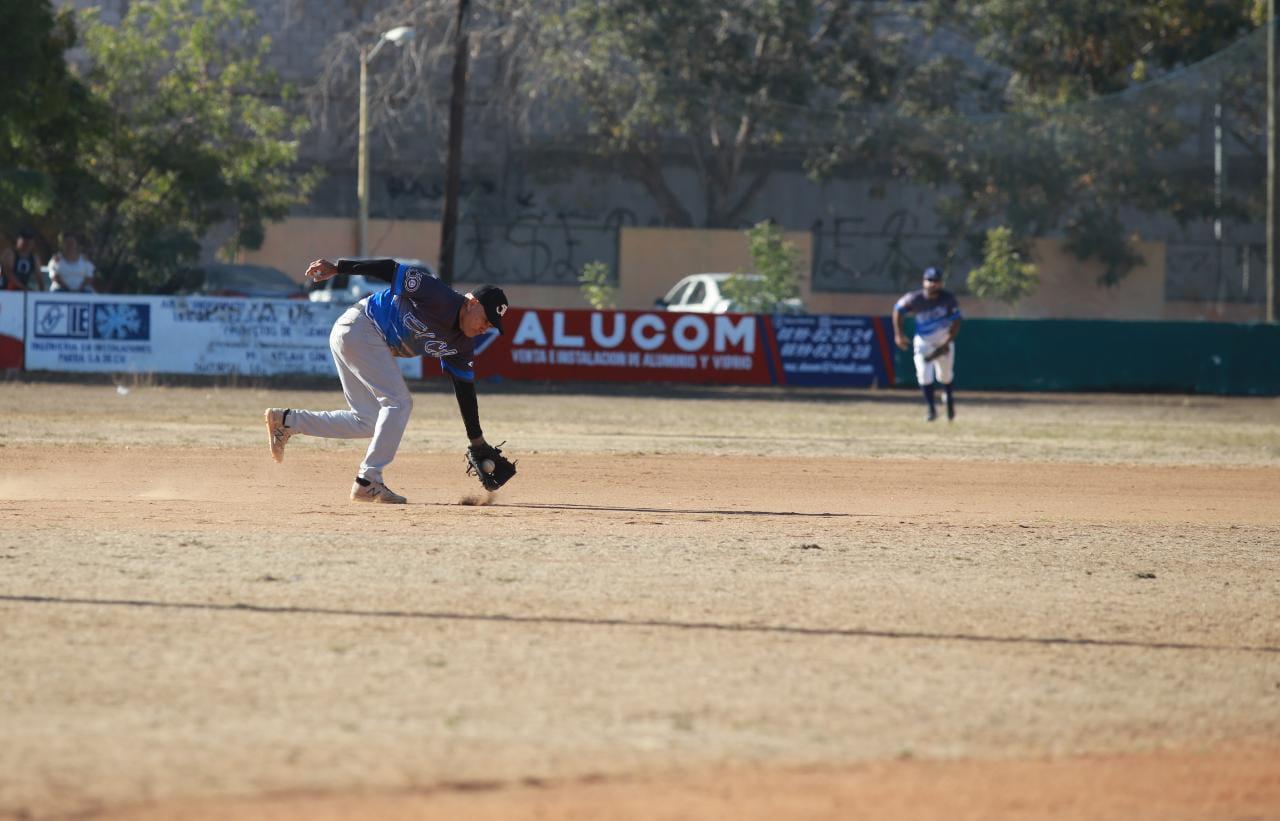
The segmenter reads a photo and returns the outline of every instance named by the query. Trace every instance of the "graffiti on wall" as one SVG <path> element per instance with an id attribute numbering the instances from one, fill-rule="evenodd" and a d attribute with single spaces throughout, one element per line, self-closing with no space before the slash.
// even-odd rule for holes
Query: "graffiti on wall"
<path id="1" fill-rule="evenodd" d="M 393 202 L 400 200 L 421 200 L 433 203 L 442 202 L 445 192 L 445 183 L 443 179 L 423 179 L 415 177 L 387 176 L 384 180 L 386 191 Z M 464 199 L 475 196 L 493 196 L 498 190 L 497 183 L 491 179 L 461 179 L 459 186 L 459 196 Z"/>
<path id="2" fill-rule="evenodd" d="M 612 280 L 616 283 L 619 263 L 619 240 L 622 227 L 636 224 L 636 216 L 626 209 L 615 209 L 602 216 L 572 211 L 523 211 L 512 219 L 500 219 L 478 214 L 467 215 L 460 220 L 455 266 L 457 279 L 468 281 L 485 281 L 505 284 L 576 285 L 583 266 L 597 260 L 609 265 Z"/>
<path id="3" fill-rule="evenodd" d="M 813 224 L 812 287 L 814 291 L 846 292 L 896 293 L 916 282 L 924 268 L 938 264 L 942 257 L 945 239 L 942 235 L 921 232 L 918 217 L 910 211 L 900 209 L 888 214 L 877 228 L 865 217 L 837 217 L 829 221 L 819 220 Z"/>
<path id="4" fill-rule="evenodd" d="M 1165 270 L 1165 300 L 1257 303 L 1266 302 L 1265 245 L 1209 242 L 1169 242 L 1166 247 Z"/>

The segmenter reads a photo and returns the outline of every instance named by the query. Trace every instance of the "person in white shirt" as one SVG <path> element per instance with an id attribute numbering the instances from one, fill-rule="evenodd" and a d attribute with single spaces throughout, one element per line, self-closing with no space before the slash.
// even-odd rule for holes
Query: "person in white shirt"
<path id="1" fill-rule="evenodd" d="M 63 233 L 60 244 L 61 250 L 53 256 L 49 263 L 50 291 L 75 291 L 93 293 L 96 287 L 95 270 L 93 263 L 81 254 L 78 234 L 70 233 Z"/>

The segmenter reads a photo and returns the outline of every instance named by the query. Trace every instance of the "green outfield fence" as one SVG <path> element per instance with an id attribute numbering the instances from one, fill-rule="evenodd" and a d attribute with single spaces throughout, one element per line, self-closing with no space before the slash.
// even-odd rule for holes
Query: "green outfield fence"
<path id="1" fill-rule="evenodd" d="M 1280 396 L 1280 325 L 1150 321 L 965 319 L 957 346 L 956 385 L 969 390 L 1172 392 L 1229 395 Z M 896 361 L 896 385 L 915 386 L 916 380 L 910 354 L 899 352 Z"/>

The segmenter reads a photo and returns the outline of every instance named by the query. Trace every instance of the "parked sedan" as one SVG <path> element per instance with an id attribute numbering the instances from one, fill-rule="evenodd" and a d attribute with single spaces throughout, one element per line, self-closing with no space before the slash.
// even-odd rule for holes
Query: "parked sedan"
<path id="1" fill-rule="evenodd" d="M 306 299 L 306 293 L 304 287 L 281 270 L 268 266 L 247 264 L 209 263 L 187 273 L 186 277 L 188 285 L 179 292 L 193 295 L 227 297 L 245 297 L 291 299 Z"/>
<path id="2" fill-rule="evenodd" d="M 736 276 L 749 280 L 760 281 L 763 277 L 757 274 L 700 273 L 687 276 L 677 282 L 664 297 L 655 301 L 655 305 L 672 312 L 721 313 L 742 311 L 732 301 L 723 294 L 723 285 L 730 278 Z M 804 313 L 804 308 L 799 299 L 788 299 L 776 305 L 776 313 Z"/>

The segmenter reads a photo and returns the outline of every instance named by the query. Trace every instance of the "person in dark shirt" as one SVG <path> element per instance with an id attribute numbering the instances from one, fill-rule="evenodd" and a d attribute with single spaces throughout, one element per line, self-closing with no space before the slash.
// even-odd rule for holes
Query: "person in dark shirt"
<path id="1" fill-rule="evenodd" d="M 486 284 L 472 293 L 460 294 L 421 268 L 400 264 L 393 259 L 332 261 L 322 258 L 311 263 L 305 277 L 317 283 L 339 274 L 357 274 L 390 282 L 390 287 L 357 302 L 336 321 L 330 336 L 330 346 L 349 409 L 323 412 L 269 407 L 264 413 L 272 458 L 281 463 L 288 438 L 300 434 L 332 438 L 372 438 L 349 495 L 353 501 L 403 504 L 406 499 L 385 486 L 383 472 L 396 454 L 412 409 L 412 398 L 395 357 L 431 356 L 438 359 L 444 372 L 450 376 L 471 447 L 487 448 L 479 421 L 473 362 L 474 339 L 494 327 L 500 334 L 508 302 L 502 289 Z"/>
<path id="2" fill-rule="evenodd" d="M 935 381 L 942 384 L 948 421 L 955 419 L 955 405 L 953 387 L 955 352 L 955 340 L 959 331 L 962 317 L 956 296 L 942 287 L 942 275 L 938 269 L 932 267 L 924 270 L 921 289 L 906 294 L 895 304 L 892 315 L 896 344 L 903 350 L 912 349 L 917 378 L 927 406 L 926 421 L 934 421 L 937 417 L 935 402 Z M 915 332 L 913 342 L 909 345 L 903 329 L 903 318 L 907 314 L 915 317 Z"/>
<path id="3" fill-rule="evenodd" d="M 0 255 L 0 273 L 6 281 L 6 288 L 17 290 L 46 290 L 45 277 L 42 269 L 43 263 L 35 244 L 35 234 L 31 229 L 25 228 L 19 231 L 13 248 L 4 250 Z"/>
<path id="4" fill-rule="evenodd" d="M 19 291 L 24 290 L 22 283 L 13 275 L 9 273 L 7 268 L 2 264 L 0 264 L 0 291 Z"/>

